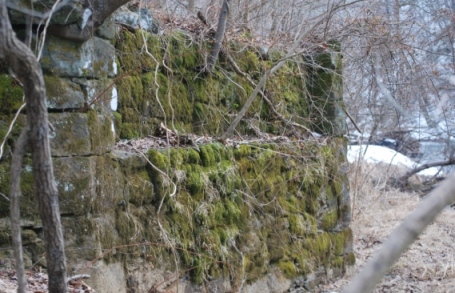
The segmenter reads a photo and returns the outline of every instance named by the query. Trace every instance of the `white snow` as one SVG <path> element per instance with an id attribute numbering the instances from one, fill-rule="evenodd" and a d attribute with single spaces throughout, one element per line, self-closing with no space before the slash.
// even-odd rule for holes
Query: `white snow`
<path id="1" fill-rule="evenodd" d="M 117 72 L 118 68 L 117 70 L 117 64 L 115 58 L 113 60 L 113 75 L 117 75 L 118 71 Z"/>
<path id="2" fill-rule="evenodd" d="M 356 162 L 360 158 L 368 163 L 382 163 L 409 168 L 410 169 L 414 169 L 420 165 L 412 160 L 412 159 L 389 148 L 380 146 L 372 145 L 348 145 L 348 151 L 347 158 L 350 163 Z M 433 167 L 424 170 L 418 173 L 419 175 L 428 176 L 433 176 L 440 172 L 438 168 Z"/>
<path id="3" fill-rule="evenodd" d="M 112 95 L 110 103 L 110 106 L 112 111 L 116 111 L 118 107 L 118 93 L 115 87 L 113 87 L 112 90 Z"/>
<path id="4" fill-rule="evenodd" d="M 114 121 L 111 121 L 111 130 L 115 138 L 116 135 L 115 128 L 115 126 Z"/>

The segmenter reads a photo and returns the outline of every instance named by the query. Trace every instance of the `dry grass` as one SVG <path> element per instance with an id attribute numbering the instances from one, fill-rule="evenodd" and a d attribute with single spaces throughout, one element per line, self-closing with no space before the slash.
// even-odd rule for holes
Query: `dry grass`
<path id="1" fill-rule="evenodd" d="M 347 273 L 345 278 L 318 288 L 314 292 L 340 292 L 342 288 L 353 276 L 379 247 L 393 230 L 415 207 L 421 199 L 419 195 L 401 191 L 387 187 L 386 180 L 388 176 L 397 177 L 406 171 L 395 167 L 357 164 L 351 166 L 351 196 L 353 211 L 351 227 L 354 235 L 354 249 L 357 259 L 355 267 Z M 440 216 L 427 229 L 400 259 L 373 292 L 455 292 L 455 210 L 447 207 Z"/>

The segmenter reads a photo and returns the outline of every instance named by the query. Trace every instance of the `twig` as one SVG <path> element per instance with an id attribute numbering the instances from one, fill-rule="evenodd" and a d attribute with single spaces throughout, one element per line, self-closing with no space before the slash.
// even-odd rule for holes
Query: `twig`
<path id="1" fill-rule="evenodd" d="M 0 192 L 0 194 L 3 198 L 4 197 L 5 200 L 10 201 L 8 197 L 4 194 Z"/>
<path id="2" fill-rule="evenodd" d="M 89 102 L 88 102 L 86 106 L 81 109 L 81 112 L 84 112 L 89 110 L 91 106 L 97 102 L 102 96 L 120 80 L 126 77 L 131 75 L 134 72 L 139 71 L 139 68 L 136 68 L 136 69 L 126 72 L 119 76 L 114 79 L 112 83 L 108 86 L 99 94 Z"/>
<path id="3" fill-rule="evenodd" d="M 19 116 L 19 115 L 22 110 L 26 105 L 26 103 L 23 103 L 18 110 L 15 115 L 12 121 L 9 126 L 8 130 L 2 141 L 2 142 L 0 146 L 0 159 L 2 158 L 3 154 L 4 145 L 8 137 L 11 132 L 16 121 Z"/>
<path id="4" fill-rule="evenodd" d="M 75 280 L 83 279 L 87 279 L 91 277 L 90 275 L 86 274 L 80 274 L 76 275 L 73 276 L 69 277 L 68 277 L 67 281 L 68 283 Z"/>

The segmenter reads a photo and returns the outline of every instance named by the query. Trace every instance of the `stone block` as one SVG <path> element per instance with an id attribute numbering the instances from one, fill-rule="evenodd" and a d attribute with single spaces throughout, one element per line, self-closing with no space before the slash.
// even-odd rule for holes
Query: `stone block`
<path id="1" fill-rule="evenodd" d="M 97 114 L 94 110 L 87 113 L 49 113 L 49 120 L 54 128 L 54 130 L 51 134 L 50 142 L 52 151 L 52 155 L 57 157 L 81 155 L 84 156 L 94 154 L 100 155 L 110 151 L 115 143 L 115 129 L 112 115 L 103 115 Z"/>
<path id="2" fill-rule="evenodd" d="M 91 143 L 89 122 L 88 115 L 84 113 L 49 113 L 49 120 L 55 130 L 51 134 L 50 144 L 51 146 L 52 155 L 59 157 L 63 156 L 86 155 L 91 154 Z"/>
<path id="3" fill-rule="evenodd" d="M 68 157 L 64 158 L 55 158 L 54 161 L 55 179 L 59 196 L 60 211 L 62 215 L 75 216 L 86 215 L 90 210 L 91 203 L 95 195 L 95 159 L 90 157 Z"/>
<path id="4" fill-rule="evenodd" d="M 116 87 L 112 79 L 104 79 L 100 80 L 92 79 L 74 78 L 71 80 L 80 85 L 85 96 L 85 98 L 88 104 L 91 104 L 91 108 L 96 110 L 101 113 L 109 113 L 117 110 L 118 104 L 118 96 Z"/>
<path id="5" fill-rule="evenodd" d="M 116 74 L 115 51 L 113 45 L 108 42 L 97 37 L 94 37 L 85 42 L 80 43 L 51 36 L 48 36 L 47 41 L 43 49 L 43 55 L 41 60 L 41 64 L 44 72 L 64 77 L 77 77 L 100 78 L 111 77 Z"/>
<path id="6" fill-rule="evenodd" d="M 44 78 L 46 86 L 47 106 L 50 109 L 69 109 L 80 108 L 84 107 L 85 103 L 85 97 L 81 87 L 79 84 L 75 83 L 68 79 L 64 78 L 60 78 L 55 76 L 45 75 Z"/>

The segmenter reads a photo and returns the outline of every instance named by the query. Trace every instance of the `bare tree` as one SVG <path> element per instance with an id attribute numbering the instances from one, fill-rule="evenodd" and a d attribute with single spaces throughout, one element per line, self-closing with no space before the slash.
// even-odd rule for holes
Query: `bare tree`
<path id="1" fill-rule="evenodd" d="M 11 191 L 15 193 L 10 197 L 16 200 L 19 194 L 18 190 L 20 175 L 20 167 L 23 150 L 25 139 L 29 143 L 31 150 L 34 182 L 39 204 L 39 211 L 43 226 L 47 266 L 49 277 L 49 293 L 61 293 L 66 292 L 66 266 L 63 236 L 60 218 L 57 189 L 55 184 L 49 139 L 48 118 L 46 104 L 44 78 L 40 66 L 34 54 L 25 44 L 18 40 L 11 26 L 6 6 L 5 0 L 0 0 L 0 40 L 0 59 L 6 61 L 23 86 L 27 107 L 27 125 L 21 135 L 15 151 L 12 174 Z M 16 227 L 13 239 L 15 246 L 16 265 L 21 266 L 20 235 L 20 227 Z M 20 276 L 19 284 L 22 288 L 18 291 L 25 290 L 24 276 Z M 17 210 L 11 212 L 16 225 L 18 219 Z"/>

